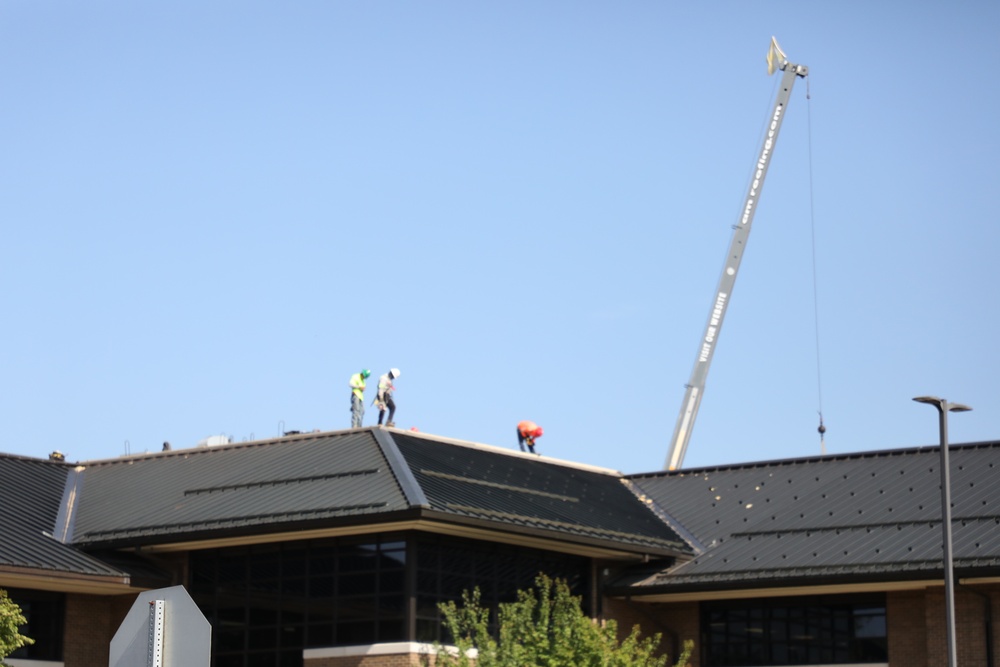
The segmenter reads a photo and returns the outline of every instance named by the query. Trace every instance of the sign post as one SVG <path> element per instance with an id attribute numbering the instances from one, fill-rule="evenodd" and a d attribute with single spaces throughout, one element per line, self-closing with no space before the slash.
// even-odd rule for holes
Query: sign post
<path id="1" fill-rule="evenodd" d="M 208 667 L 210 663 L 211 626 L 182 585 L 140 593 L 111 641 L 109 657 L 109 667 Z"/>

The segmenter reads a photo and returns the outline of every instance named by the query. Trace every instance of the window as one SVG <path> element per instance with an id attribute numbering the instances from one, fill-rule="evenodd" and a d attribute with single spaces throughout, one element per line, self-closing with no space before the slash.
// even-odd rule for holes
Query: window
<path id="1" fill-rule="evenodd" d="M 845 664 L 887 661 L 886 613 L 884 595 L 868 596 L 829 596 L 802 598 L 783 598 L 703 603 L 701 607 L 703 643 L 705 650 L 705 664 L 711 667 L 803 665 L 818 664 Z"/>
<path id="2" fill-rule="evenodd" d="M 33 645 L 23 647 L 11 654 L 9 658 L 59 661 L 63 660 L 63 628 L 65 609 L 65 598 L 64 594 L 32 590 L 6 589 L 10 597 L 21 609 L 28 622 L 19 628 L 20 633 L 36 641 Z"/>
<path id="3" fill-rule="evenodd" d="M 566 580 L 574 594 L 584 595 L 584 609 L 588 603 L 588 559 L 530 549 L 483 543 L 466 540 L 426 537 L 416 541 L 416 641 L 448 641 L 442 634 L 442 617 L 437 607 L 438 602 L 451 600 L 460 601 L 463 591 L 480 588 L 482 604 L 495 610 L 501 602 L 515 601 L 517 591 L 531 588 L 539 573 Z"/>
<path id="4" fill-rule="evenodd" d="M 584 558 L 462 539 L 409 533 L 303 541 L 197 551 L 190 554 L 190 593 L 213 627 L 213 667 L 239 667 L 300 665 L 302 648 L 360 645 L 400 641 L 443 641 L 438 601 L 460 600 L 463 591 L 479 586 L 486 605 L 515 600 L 517 590 L 531 587 L 539 572 L 566 579 L 576 594 L 586 594 L 589 561 Z"/>
<path id="5" fill-rule="evenodd" d="M 301 665 L 302 648 L 398 641 L 404 639 L 404 594 L 406 547 L 399 537 L 368 536 L 362 539 L 335 539 L 291 542 L 201 551 L 191 553 L 191 595 L 213 626 L 213 658 L 215 667 L 235 667 Z"/>

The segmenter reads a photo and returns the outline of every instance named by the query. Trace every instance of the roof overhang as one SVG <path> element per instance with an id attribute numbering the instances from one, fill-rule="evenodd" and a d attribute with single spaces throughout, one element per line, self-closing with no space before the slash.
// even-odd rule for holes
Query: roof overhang
<path id="1" fill-rule="evenodd" d="M 0 588 L 21 588 L 69 593 L 99 594 L 103 595 L 132 593 L 143 589 L 131 586 L 131 579 L 128 575 L 114 576 L 92 575 L 41 569 L 0 566 Z"/>
<path id="2" fill-rule="evenodd" d="M 653 557 L 660 558 L 677 555 L 676 551 L 630 545 L 617 545 L 605 541 L 562 535 L 555 535 L 550 531 L 526 529 L 512 530 L 499 529 L 495 523 L 471 519 L 458 520 L 452 515 L 420 516 L 416 518 L 317 528 L 303 528 L 288 531 L 205 537 L 206 538 L 149 544 L 133 548 L 141 553 L 166 553 L 298 540 L 366 535 L 387 532 L 414 531 L 527 547 L 598 559 L 641 562 Z"/>
<path id="3" fill-rule="evenodd" d="M 944 579 L 915 579 L 913 580 L 900 580 L 862 581 L 809 585 L 780 586 L 753 588 L 738 588 L 703 590 L 689 590 L 673 592 L 652 592 L 644 595 L 641 591 L 627 592 L 617 591 L 610 593 L 611 597 L 646 603 L 676 603 L 683 602 L 802 596 L 907 591 L 925 590 L 944 586 Z M 1000 583 L 1000 577 L 971 577 L 957 579 L 957 584 L 967 586 L 986 585 Z"/>

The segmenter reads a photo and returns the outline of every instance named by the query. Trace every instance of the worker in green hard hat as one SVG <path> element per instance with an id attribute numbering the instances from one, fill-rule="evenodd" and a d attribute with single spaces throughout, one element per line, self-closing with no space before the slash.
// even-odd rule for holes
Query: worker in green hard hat
<path id="1" fill-rule="evenodd" d="M 366 385 L 366 380 L 371 374 L 370 369 L 363 369 L 359 372 L 352 375 L 349 382 L 352 391 L 351 398 L 352 429 L 361 427 L 364 414 L 364 392 Z"/>

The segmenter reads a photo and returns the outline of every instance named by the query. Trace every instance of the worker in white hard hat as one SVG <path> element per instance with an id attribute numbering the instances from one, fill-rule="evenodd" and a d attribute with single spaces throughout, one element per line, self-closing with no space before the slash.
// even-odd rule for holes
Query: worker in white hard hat
<path id="1" fill-rule="evenodd" d="M 385 425 L 389 427 L 395 427 L 394 419 L 395 405 L 393 398 L 394 387 L 393 382 L 400 374 L 399 368 L 391 368 L 389 372 L 380 376 L 378 384 L 378 390 L 376 398 L 374 402 L 379 410 L 378 424 L 382 425 L 387 408 L 388 410 L 388 418 Z"/>

